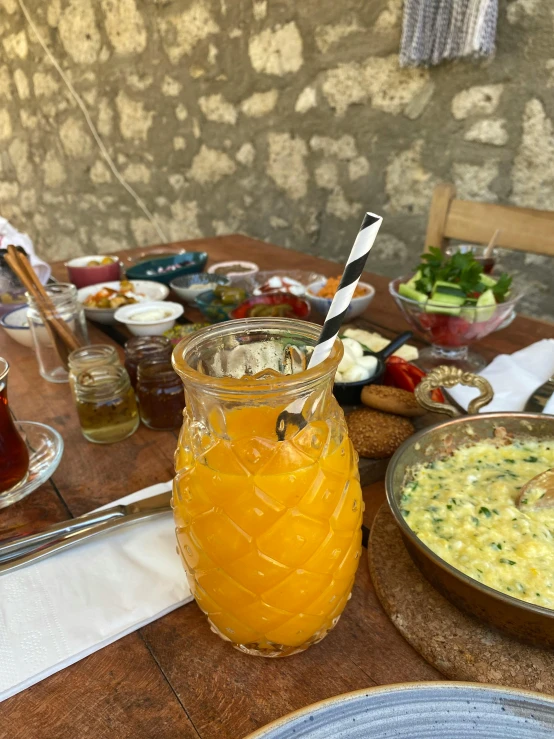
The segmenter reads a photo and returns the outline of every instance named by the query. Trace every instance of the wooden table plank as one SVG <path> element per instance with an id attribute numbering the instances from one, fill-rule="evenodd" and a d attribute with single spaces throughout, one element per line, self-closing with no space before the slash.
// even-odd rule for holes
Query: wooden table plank
<path id="1" fill-rule="evenodd" d="M 134 633 L 101 650 L 2 703 L 0 710 L 0 739 L 125 739 L 198 739 L 198 735 L 171 687 L 162 674 L 140 634 Z"/>
<path id="2" fill-rule="evenodd" d="M 259 660 L 238 653 L 209 630 L 206 620 L 195 604 L 189 604 L 5 702 L 1 707 L 0 739 L 72 739 L 78 737 L 230 737 L 237 739 L 282 714 L 328 696 L 369 685 L 401 681 L 438 679 L 440 675 L 403 640 L 379 606 L 363 556 L 350 603 L 336 629 L 322 643 L 295 657 L 279 660 Z M 18 418 L 47 422 L 61 430 L 67 448 L 55 478 L 24 501 L 0 512 L 0 537 L 15 531 L 27 531 L 86 511 L 129 492 L 171 477 L 175 435 L 142 428 L 131 438 L 110 447 L 92 445 L 82 438 L 68 386 L 48 384 L 39 377 L 34 354 L 1 334 L 0 353 L 11 362 L 10 402 Z M 283 267 L 318 271 L 331 277 L 341 271 L 338 264 L 237 235 L 183 243 L 188 250 L 204 249 L 210 253 L 210 262 L 226 259 L 245 259 L 257 262 L 264 269 Z M 552 325 L 519 316 L 510 327 L 485 339 L 477 348 L 490 358 L 499 352 L 510 352 L 553 334 Z M 388 279 L 367 273 L 367 279 L 378 291 L 365 316 L 369 326 L 390 337 L 408 327 L 387 290 Z M 382 482 L 364 489 L 366 526 L 370 524 L 385 494 Z M 100 329 L 91 325 L 91 341 L 112 343 Z M 53 265 L 57 279 L 67 279 L 63 265 Z"/>

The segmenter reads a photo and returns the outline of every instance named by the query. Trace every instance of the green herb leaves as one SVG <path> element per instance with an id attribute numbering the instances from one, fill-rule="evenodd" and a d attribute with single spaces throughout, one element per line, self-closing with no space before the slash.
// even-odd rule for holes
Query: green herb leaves
<path id="1" fill-rule="evenodd" d="M 474 256 L 471 252 L 457 252 L 449 257 L 445 255 L 437 247 L 430 247 L 428 252 L 422 255 L 420 264 L 418 268 L 419 279 L 415 282 L 415 289 L 430 296 L 436 281 L 446 282 L 457 285 L 465 292 L 467 298 L 474 300 L 488 288 L 481 280 L 483 273 L 483 266 Z M 504 272 L 491 288 L 497 302 L 501 302 L 506 298 L 513 279 Z"/>

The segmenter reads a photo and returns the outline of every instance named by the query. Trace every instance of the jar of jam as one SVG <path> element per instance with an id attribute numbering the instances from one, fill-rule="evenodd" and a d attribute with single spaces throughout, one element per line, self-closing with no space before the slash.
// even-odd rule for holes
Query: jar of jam
<path id="1" fill-rule="evenodd" d="M 74 390 L 76 405 L 82 432 L 86 439 L 95 443 L 107 444 L 123 440 L 135 432 L 140 422 L 135 396 L 126 369 L 121 366 L 97 365 L 80 372 L 75 379 Z"/>
<path id="2" fill-rule="evenodd" d="M 138 366 L 136 391 L 139 405 L 141 420 L 148 427 L 155 430 L 170 430 L 181 426 L 183 419 L 183 411 L 185 404 L 183 387 L 179 377 L 174 370 L 169 360 L 149 359 L 140 361 Z"/>
<path id="3" fill-rule="evenodd" d="M 69 370 L 69 382 L 73 392 L 76 376 L 82 371 L 95 366 L 107 365 L 112 366 L 120 366 L 119 356 L 116 350 L 113 346 L 105 344 L 92 345 L 84 346 L 72 351 L 68 358 Z"/>
<path id="4" fill-rule="evenodd" d="M 125 345 L 125 367 L 129 375 L 132 387 L 136 389 L 137 379 L 137 368 L 140 361 L 144 359 L 163 359 L 169 361 L 173 347 L 171 342 L 167 337 L 161 336 L 152 336 L 148 337 L 134 337 L 127 341 Z"/>

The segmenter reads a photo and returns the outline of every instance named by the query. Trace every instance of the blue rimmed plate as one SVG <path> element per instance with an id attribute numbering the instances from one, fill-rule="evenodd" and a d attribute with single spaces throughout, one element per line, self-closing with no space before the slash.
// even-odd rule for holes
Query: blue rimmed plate
<path id="1" fill-rule="evenodd" d="M 469 739 L 543 739 L 554 736 L 554 698 L 536 693 L 474 683 L 448 682 L 425 683 L 393 685 L 367 689 L 330 698 L 290 714 L 251 734 L 247 739 Z"/>

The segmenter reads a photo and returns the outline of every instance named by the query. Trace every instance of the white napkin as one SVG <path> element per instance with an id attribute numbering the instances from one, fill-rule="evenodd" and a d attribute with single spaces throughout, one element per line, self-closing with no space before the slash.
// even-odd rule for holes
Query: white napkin
<path id="1" fill-rule="evenodd" d="M 39 279 L 42 284 L 46 284 L 51 274 L 51 270 L 50 266 L 36 255 L 32 241 L 28 235 L 17 231 L 5 218 L 0 217 L 0 248 L 7 248 L 8 245 L 21 246 L 27 254 L 30 262 Z"/>
<path id="2" fill-rule="evenodd" d="M 510 355 L 499 355 L 484 369 L 479 374 L 490 382 L 494 391 L 494 399 L 480 412 L 508 411 L 522 411 L 533 392 L 554 375 L 554 339 L 544 339 Z M 470 401 L 479 394 L 477 389 L 458 385 L 448 392 L 466 411 Z M 543 412 L 554 414 L 554 397 L 551 397 Z"/>
<path id="3" fill-rule="evenodd" d="M 0 576 L 0 702 L 173 610 L 192 599 L 177 551 L 172 515 L 168 514 L 118 529 L 22 569 Z M 154 485 L 109 504 L 126 503 L 171 490 L 171 482 Z"/>

